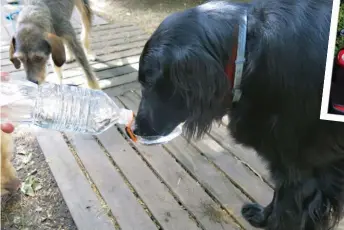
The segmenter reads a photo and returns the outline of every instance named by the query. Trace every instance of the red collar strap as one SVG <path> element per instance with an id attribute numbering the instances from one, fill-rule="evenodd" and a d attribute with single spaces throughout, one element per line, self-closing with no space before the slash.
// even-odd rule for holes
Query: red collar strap
<path id="1" fill-rule="evenodd" d="M 234 47 L 232 51 L 228 65 L 225 68 L 225 72 L 231 83 L 232 93 L 232 102 L 237 102 L 240 100 L 241 96 L 241 82 L 243 74 L 243 69 L 245 61 L 246 40 L 247 32 L 247 14 L 246 9 L 244 13 L 242 16 L 242 23 L 239 24 L 238 37 L 238 41 Z"/>
<path id="2" fill-rule="evenodd" d="M 237 55 L 237 44 L 236 44 L 232 51 L 232 53 L 229 60 L 228 65 L 226 67 L 225 72 L 227 76 L 230 81 L 231 87 L 232 90 L 234 86 L 235 74 L 235 62 Z"/>

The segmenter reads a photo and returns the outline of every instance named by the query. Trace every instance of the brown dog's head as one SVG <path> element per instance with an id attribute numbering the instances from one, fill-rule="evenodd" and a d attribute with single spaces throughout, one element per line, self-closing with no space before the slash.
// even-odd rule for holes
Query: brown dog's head
<path id="1" fill-rule="evenodd" d="M 35 26 L 31 25 L 23 25 L 18 28 L 16 35 L 12 38 L 10 46 L 9 55 L 11 61 L 14 65 L 16 69 L 19 69 L 22 63 L 24 67 L 26 74 L 28 80 L 38 84 L 44 82 L 46 75 L 46 63 L 51 53 L 55 66 L 61 67 L 65 63 L 66 57 L 62 39 L 55 35 L 54 34 L 42 32 L 42 30 Z"/>

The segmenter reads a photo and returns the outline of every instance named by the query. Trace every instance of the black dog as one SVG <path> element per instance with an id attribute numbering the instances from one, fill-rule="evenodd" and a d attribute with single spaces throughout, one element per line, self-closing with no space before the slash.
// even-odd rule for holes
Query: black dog
<path id="1" fill-rule="evenodd" d="M 342 217 L 344 202 L 344 124 L 320 120 L 320 110 L 332 8 L 332 0 L 261 0 L 248 4 L 238 4 L 227 2 L 210 2 L 185 11 L 173 14 L 164 20 L 145 45 L 140 61 L 139 80 L 142 86 L 142 98 L 136 121 L 135 133 L 148 136 L 169 134 L 180 122 L 185 122 L 185 130 L 188 137 L 200 137 L 210 129 L 213 121 L 221 118 L 227 113 L 230 117 L 229 130 L 238 142 L 254 148 L 267 162 L 275 183 L 275 192 L 272 202 L 266 208 L 256 204 L 248 204 L 243 207 L 242 214 L 253 226 L 273 230 L 326 230 L 335 226 Z M 236 103 L 232 103 L 231 77 L 226 74 L 227 65 L 233 66 L 232 52 L 237 47 L 238 37 L 238 26 L 242 21 L 242 16 L 246 11 L 248 16 L 247 33 L 246 59 L 241 87 L 242 93 L 241 99 Z"/>

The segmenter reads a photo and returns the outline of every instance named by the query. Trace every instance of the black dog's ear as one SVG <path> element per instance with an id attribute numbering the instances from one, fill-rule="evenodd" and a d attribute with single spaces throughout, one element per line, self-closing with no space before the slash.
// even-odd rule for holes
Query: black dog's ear
<path id="1" fill-rule="evenodd" d="M 207 53 L 202 51 L 193 51 L 189 50 L 175 62 L 171 64 L 169 72 L 170 79 L 173 83 L 175 87 L 184 98 L 191 118 L 185 122 L 187 134 L 190 137 L 195 136 L 199 138 L 207 131 L 211 128 L 212 122 L 217 119 L 221 119 L 226 112 L 228 105 L 230 105 L 230 96 L 231 89 L 229 80 L 226 76 L 224 69 L 221 64 Z"/>

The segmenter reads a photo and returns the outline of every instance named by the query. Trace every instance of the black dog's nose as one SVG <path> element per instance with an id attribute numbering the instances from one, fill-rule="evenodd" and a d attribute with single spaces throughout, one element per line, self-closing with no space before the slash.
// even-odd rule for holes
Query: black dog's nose
<path id="1" fill-rule="evenodd" d="M 150 122 L 145 118 L 140 117 L 136 117 L 136 119 L 131 129 L 134 135 L 140 136 L 143 137 L 159 136 L 159 132 L 158 134 L 155 129 L 152 127 Z"/>

